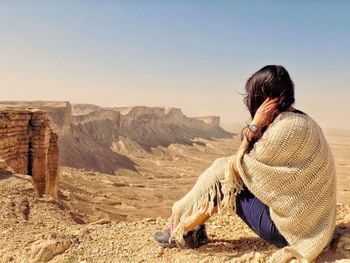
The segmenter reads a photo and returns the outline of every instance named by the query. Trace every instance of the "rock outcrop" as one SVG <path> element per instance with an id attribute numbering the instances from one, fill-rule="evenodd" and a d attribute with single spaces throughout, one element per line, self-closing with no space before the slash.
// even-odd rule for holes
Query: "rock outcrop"
<path id="1" fill-rule="evenodd" d="M 104 120 L 108 120 L 113 121 L 119 128 L 120 116 L 120 112 L 112 109 L 98 109 L 100 110 L 90 112 L 82 115 L 73 115 L 72 118 L 72 124 L 75 125 L 79 125 L 95 121 Z"/>
<path id="2" fill-rule="evenodd" d="M 93 104 L 74 104 L 74 107 L 72 109 L 72 114 L 75 115 L 84 115 L 88 114 L 92 112 L 98 111 L 104 108 L 101 107 Z"/>
<path id="3" fill-rule="evenodd" d="M 70 103 L 65 101 L 4 101 L 0 102 L 0 106 L 4 107 L 8 106 L 9 107 L 24 107 L 37 108 L 47 113 L 50 120 L 51 120 L 51 124 L 52 128 L 57 135 L 61 137 L 69 133 L 70 132 L 72 112 L 72 108 Z"/>
<path id="4" fill-rule="evenodd" d="M 47 238 L 35 241 L 32 245 L 31 250 L 30 262 L 32 263 L 36 263 L 47 262 L 54 258 L 56 256 L 63 253 L 64 252 L 73 244 L 74 238 L 70 238 L 63 235 L 61 237 L 57 237 L 57 235 L 53 234 L 55 235 L 51 235 Z"/>
<path id="5" fill-rule="evenodd" d="M 219 127 L 220 125 L 220 117 L 218 116 L 206 116 L 202 117 L 196 117 L 196 119 L 203 121 L 207 124 L 213 127 Z"/>
<path id="6" fill-rule="evenodd" d="M 119 128 L 122 135 L 138 143 L 148 151 L 152 147 L 161 146 L 166 147 L 173 143 L 192 144 L 194 138 L 198 137 L 207 139 L 216 138 L 225 138 L 232 137 L 233 134 L 228 132 L 221 128 L 219 124 L 220 120 L 218 116 L 212 117 L 202 117 L 204 119 L 187 117 L 179 108 L 170 108 L 166 109 L 162 107 L 152 107 L 136 106 L 134 107 L 114 108 L 120 112 L 120 121 Z"/>
<path id="7" fill-rule="evenodd" d="M 115 170 L 124 168 L 130 170 L 136 170 L 135 165 L 128 157 L 113 150 L 112 148 L 113 142 L 118 140 L 119 136 L 119 130 L 118 123 L 113 120 L 100 118 L 96 118 L 96 113 L 91 113 L 85 118 L 73 118 L 76 119 L 80 119 L 79 122 L 74 121 L 72 125 L 70 133 L 60 138 L 60 153 L 61 165 L 77 168 L 81 168 L 103 172 L 104 173 L 113 174 L 117 171 Z"/>
<path id="8" fill-rule="evenodd" d="M 145 151 L 151 152 L 153 147 L 167 147 L 174 143 L 189 145 L 195 144 L 195 138 L 203 138 L 207 139 L 232 137 L 233 134 L 226 131 L 219 126 L 219 117 L 206 117 L 202 120 L 197 118 L 191 118 L 184 115 L 181 110 L 177 108 L 149 107 L 142 106 L 105 108 L 94 105 L 80 104 L 72 104 L 72 111 L 73 113 L 70 133 L 63 136 L 60 142 L 62 165 L 78 168 L 86 168 L 106 173 L 113 174 L 119 169 L 124 168 L 131 170 L 137 170 L 136 164 L 131 161 L 130 154 L 134 154 Z M 133 149 L 126 149 L 131 145 Z"/>
<path id="9" fill-rule="evenodd" d="M 3 161 L 2 166 L 6 165 L 6 169 L 10 169 L 15 173 L 31 175 L 35 186 L 39 194 L 47 194 L 57 198 L 58 192 L 58 136 L 52 130 L 50 126 L 50 122 L 46 114 L 39 110 L 35 109 L 12 107 L 0 107 L 0 157 Z"/>
<path id="10" fill-rule="evenodd" d="M 52 124 L 52 129 L 60 138 L 59 142 L 60 154 L 60 165 L 78 168 L 90 169 L 110 174 L 114 174 L 117 169 L 125 168 L 131 170 L 136 170 L 135 164 L 126 153 L 147 151 L 151 152 L 154 147 L 167 147 L 173 144 L 191 145 L 196 143 L 196 138 L 202 138 L 207 139 L 232 137 L 233 134 L 226 131 L 220 127 L 220 120 L 219 116 L 198 117 L 194 118 L 185 116 L 181 109 L 173 108 L 136 106 L 132 107 L 101 107 L 90 104 L 71 104 L 67 102 L 43 101 L 8 101 L 0 103 L 4 107 L 35 107 L 46 112 Z M 133 149 L 124 149 L 120 151 L 119 144 L 133 145 Z"/>

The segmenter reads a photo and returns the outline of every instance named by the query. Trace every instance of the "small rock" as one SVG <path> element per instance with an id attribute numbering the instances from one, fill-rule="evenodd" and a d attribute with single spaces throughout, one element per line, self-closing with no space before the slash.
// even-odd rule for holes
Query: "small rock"
<path id="1" fill-rule="evenodd" d="M 31 249 L 31 262 L 35 263 L 38 262 L 47 262 L 56 256 L 56 255 L 64 253 L 72 244 L 72 243 L 71 239 L 66 237 L 60 238 L 56 238 L 56 234 L 51 236 L 55 236 L 55 238 L 53 238 L 46 240 L 38 240 L 33 243 Z"/>
<path id="2" fill-rule="evenodd" d="M 90 223 L 90 225 L 102 225 L 111 223 L 111 221 L 107 219 L 100 219 L 100 220 Z"/>

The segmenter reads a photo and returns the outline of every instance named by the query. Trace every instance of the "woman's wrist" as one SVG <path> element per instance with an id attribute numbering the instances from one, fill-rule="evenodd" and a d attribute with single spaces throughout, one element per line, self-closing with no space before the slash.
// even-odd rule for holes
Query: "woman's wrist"
<path id="1" fill-rule="evenodd" d="M 248 142 L 249 142 L 256 136 L 257 132 L 257 130 L 254 130 L 251 125 L 247 125 L 244 129 L 243 131 L 244 139 Z"/>
<path id="2" fill-rule="evenodd" d="M 256 125 L 253 123 L 249 124 L 248 123 L 247 127 L 250 132 L 256 133 L 260 128 Z"/>
<path id="3" fill-rule="evenodd" d="M 253 122 L 249 124 L 248 124 L 246 128 L 247 128 L 247 132 L 252 133 L 252 137 L 258 136 L 261 130 L 261 126 L 260 125 Z"/>
<path id="4" fill-rule="evenodd" d="M 250 125 L 254 125 L 255 126 L 259 129 L 262 129 L 260 128 L 264 125 L 262 123 L 257 121 L 253 119 L 251 123 L 250 124 Z"/>

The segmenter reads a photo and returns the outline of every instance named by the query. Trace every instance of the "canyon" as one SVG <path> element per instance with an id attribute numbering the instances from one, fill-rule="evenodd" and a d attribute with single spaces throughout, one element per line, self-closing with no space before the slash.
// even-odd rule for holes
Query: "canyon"
<path id="1" fill-rule="evenodd" d="M 200 173 L 219 157 L 232 155 L 240 145 L 239 127 L 229 132 L 220 127 L 220 118 L 216 116 L 188 117 L 182 113 L 181 109 L 173 108 L 137 106 L 131 107 L 104 107 L 88 104 L 72 104 L 68 102 L 0 102 L 1 127 L 0 162 L 0 231 L 0 262 L 189 262 L 263 262 L 277 249 L 256 236 L 238 216 L 224 217 L 213 216 L 207 224 L 210 243 L 196 250 L 164 249 L 154 244 L 152 235 L 166 226 L 173 202 L 179 199 L 190 189 Z M 336 240 L 331 249 L 320 256 L 316 262 L 344 262 L 350 257 L 348 247 L 350 243 L 349 168 L 347 158 L 350 153 L 350 137 L 336 131 L 326 133 L 334 153 L 338 174 L 338 204 Z"/>
<path id="2" fill-rule="evenodd" d="M 214 138 L 227 138 L 232 137 L 232 133 L 226 131 L 220 127 L 220 120 L 219 116 L 189 117 L 185 116 L 179 108 L 150 107 L 141 106 L 127 107 L 103 107 L 87 104 L 71 104 L 67 102 L 48 102 L 44 101 L 14 102 L 6 102 L 0 102 L 0 105 L 7 106 L 35 107 L 47 112 L 52 124 L 52 128 L 59 137 L 60 165 L 77 168 L 88 169 L 110 174 L 115 174 L 118 169 L 136 170 L 134 162 L 127 156 L 136 152 L 151 152 L 151 147 L 167 147 L 173 143 L 188 145 L 198 143 L 195 138 L 209 139 Z M 133 145 L 132 150 L 128 151 L 126 144 Z"/>

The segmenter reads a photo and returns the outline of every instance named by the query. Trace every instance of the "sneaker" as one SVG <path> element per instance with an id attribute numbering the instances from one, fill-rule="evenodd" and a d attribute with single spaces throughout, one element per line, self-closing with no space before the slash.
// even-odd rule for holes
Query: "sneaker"
<path id="1" fill-rule="evenodd" d="M 167 248 L 172 248 L 178 246 L 173 238 L 171 238 L 171 232 L 170 228 L 168 228 L 163 232 L 157 232 L 154 234 L 154 238 L 157 243 L 162 247 Z"/>
<path id="2" fill-rule="evenodd" d="M 209 240 L 206 230 L 206 226 L 203 224 L 198 226 L 193 230 L 196 231 L 196 235 L 199 245 L 203 245 L 208 243 L 209 241 Z"/>
<path id="3" fill-rule="evenodd" d="M 206 231 L 205 225 L 198 225 L 194 230 L 189 232 L 185 235 L 184 236 L 185 243 L 182 245 L 175 241 L 171 236 L 171 227 L 167 228 L 164 232 L 156 232 L 154 236 L 155 241 L 161 246 L 164 247 L 168 248 L 177 247 L 185 249 L 190 249 L 197 248 L 201 245 L 207 244 L 209 240 Z"/>

